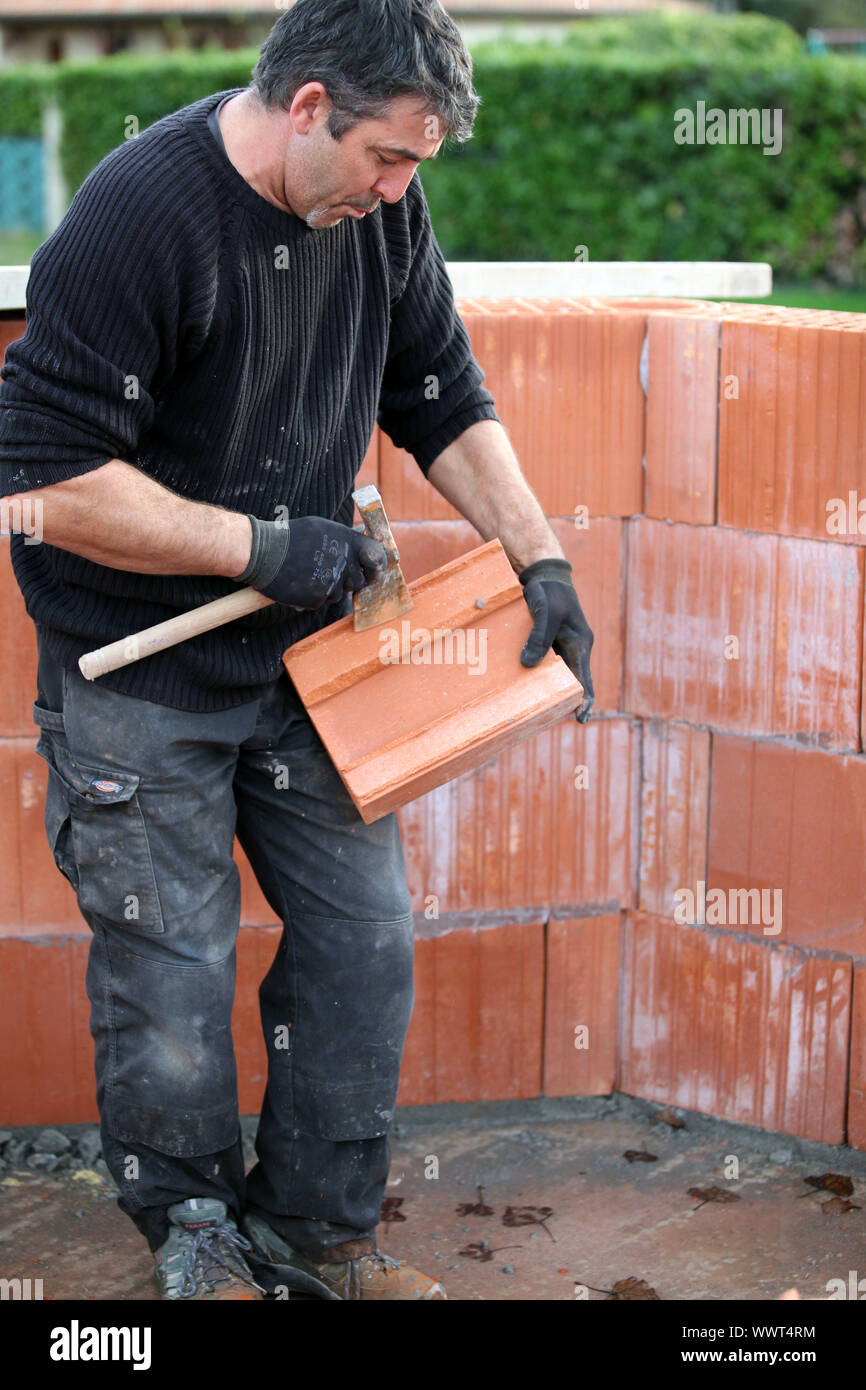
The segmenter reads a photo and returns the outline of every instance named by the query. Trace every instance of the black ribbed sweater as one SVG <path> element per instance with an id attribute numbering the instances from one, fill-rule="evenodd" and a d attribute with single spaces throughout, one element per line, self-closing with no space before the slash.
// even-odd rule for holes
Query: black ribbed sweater
<path id="1" fill-rule="evenodd" d="M 230 93 L 220 92 L 170 115 L 107 155 L 82 184 L 62 222 L 33 257 L 27 293 L 27 333 L 8 348 L 0 389 L 0 497 L 56 483 L 122 458 L 181 496 L 263 517 L 321 515 L 352 524 L 352 487 L 376 423 L 426 471 L 442 450 L 476 420 L 499 418 L 459 316 L 417 172 L 399 202 L 318 230 L 263 199 L 234 168 L 208 126 L 208 114 Z M 12 558 L 17 580 L 50 654 L 70 668 L 82 653 L 237 589 L 233 580 L 209 576 L 155 576 L 119 571 L 13 534 Z M 275 605 L 99 679 L 111 689 L 177 708 L 208 712 L 254 699 L 280 674 L 283 649 L 342 614 L 343 604 L 301 615 Z"/>

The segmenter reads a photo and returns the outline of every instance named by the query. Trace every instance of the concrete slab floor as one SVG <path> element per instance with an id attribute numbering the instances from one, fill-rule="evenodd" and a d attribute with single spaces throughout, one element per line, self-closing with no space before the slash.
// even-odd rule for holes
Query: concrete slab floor
<path id="1" fill-rule="evenodd" d="M 804 1299 L 827 1300 L 830 1279 L 864 1279 L 860 1296 L 866 1299 L 866 1153 L 823 1145 L 677 1110 L 685 1128 L 674 1129 L 659 1118 L 662 1106 L 616 1094 L 608 1097 L 423 1107 L 399 1110 L 392 1138 L 392 1166 L 386 1194 L 404 1220 L 383 1222 L 379 1229 L 380 1249 L 443 1279 L 450 1301 L 572 1300 L 582 1284 L 590 1300 L 602 1300 L 616 1282 L 633 1276 L 653 1286 L 662 1300 L 775 1300 L 794 1286 Z M 14 1170 L 0 1179 L 0 1275 L 42 1280 L 45 1300 L 154 1300 L 150 1254 L 134 1226 L 116 1207 L 114 1185 L 105 1174 L 83 1169 L 63 1176 Z M 829 1171 L 850 1176 L 857 1210 L 828 1216 L 821 1207 L 833 1193 L 812 1193 L 802 1179 Z M 546 1227 L 503 1225 L 506 1207 L 552 1207 Z M 698 1205 L 687 1190 L 693 1186 L 736 1192 L 739 1201 Z M 493 1215 L 458 1215 L 458 1205 L 476 1202 L 479 1183 Z M 461 1249 L 485 1241 L 495 1253 L 488 1262 L 459 1255 Z M 626 1161 L 623 1151 L 645 1149 L 658 1161 Z M 256 1119 L 244 1119 L 244 1132 L 251 1140 Z"/>

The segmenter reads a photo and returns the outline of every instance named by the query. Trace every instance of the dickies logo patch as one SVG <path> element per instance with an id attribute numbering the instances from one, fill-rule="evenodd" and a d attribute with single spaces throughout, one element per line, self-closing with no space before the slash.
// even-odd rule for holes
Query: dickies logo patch
<path id="1" fill-rule="evenodd" d="M 90 785 L 93 790 L 106 793 L 115 793 L 123 790 L 123 785 L 124 784 L 106 779 L 93 779 Z"/>

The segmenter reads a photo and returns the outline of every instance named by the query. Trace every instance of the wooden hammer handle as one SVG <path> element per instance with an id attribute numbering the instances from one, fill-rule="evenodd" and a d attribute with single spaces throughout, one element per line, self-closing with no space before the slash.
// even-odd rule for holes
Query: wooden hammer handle
<path id="1" fill-rule="evenodd" d="M 82 675 L 89 680 L 129 665 L 143 658 L 266 606 L 274 601 L 252 587 L 246 587 L 229 595 L 198 607 L 150 628 L 120 639 L 99 649 L 83 654 L 78 663 Z M 375 537 L 382 540 L 389 558 L 389 566 L 398 562 L 399 556 L 382 507 L 381 498 L 375 486 L 369 485 L 354 492 L 353 497 L 369 530 L 372 519 Z"/>
<path id="2" fill-rule="evenodd" d="M 125 666 L 268 605 L 274 601 L 250 586 L 235 592 L 83 655 L 79 660 L 79 668 L 84 678 L 91 680 Z"/>

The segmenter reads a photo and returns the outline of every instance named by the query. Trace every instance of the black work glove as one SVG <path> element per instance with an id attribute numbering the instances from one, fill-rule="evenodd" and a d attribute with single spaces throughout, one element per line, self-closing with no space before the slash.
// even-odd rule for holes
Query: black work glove
<path id="1" fill-rule="evenodd" d="M 250 563 L 236 581 L 249 585 L 281 604 L 304 610 L 320 608 L 362 588 L 383 574 L 387 566 L 387 558 L 383 546 L 368 536 L 338 522 L 315 516 L 297 518 L 290 521 L 263 521 L 250 514 L 253 535 Z"/>
<path id="2" fill-rule="evenodd" d="M 594 637 L 583 613 L 573 584 L 571 564 L 565 559 L 549 558 L 537 561 L 522 570 L 518 575 L 535 625 L 521 652 L 522 665 L 535 666 L 550 648 L 563 659 L 584 688 L 584 700 L 576 712 L 577 722 L 588 722 L 594 703 L 594 692 L 590 670 L 590 653 Z"/>

